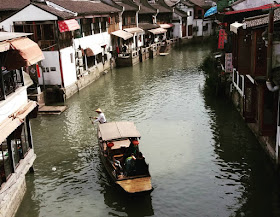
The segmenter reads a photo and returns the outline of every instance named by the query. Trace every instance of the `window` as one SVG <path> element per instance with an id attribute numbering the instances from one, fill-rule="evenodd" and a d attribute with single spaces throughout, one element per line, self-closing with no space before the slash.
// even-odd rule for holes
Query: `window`
<path id="1" fill-rule="evenodd" d="M 207 31 L 208 29 L 208 23 L 206 23 L 203 27 L 203 31 Z"/>
<path id="2" fill-rule="evenodd" d="M 98 53 L 100 54 L 96 55 L 96 59 L 97 63 L 103 62 L 102 61 L 102 53 Z"/>
<path id="3" fill-rule="evenodd" d="M 198 10 L 197 13 L 198 18 L 201 19 L 202 17 L 202 10 Z"/>
<path id="4" fill-rule="evenodd" d="M 94 66 L 95 64 L 95 56 L 90 56 L 86 57 L 87 59 L 87 64 L 88 68 L 90 68 Z"/>
<path id="5" fill-rule="evenodd" d="M 100 23 L 100 18 L 94 18 L 93 29 L 94 30 L 94 34 L 99 34 L 100 32 L 100 26 L 99 21 Z"/>
<path id="6" fill-rule="evenodd" d="M 0 185 L 8 180 L 10 176 L 14 171 L 15 170 L 14 165 L 16 168 L 19 164 L 21 159 L 25 159 L 24 158 L 30 149 L 31 145 L 30 143 L 29 145 L 28 134 L 28 125 L 29 121 L 26 121 L 18 127 L 9 137 L 0 144 Z"/>
<path id="7" fill-rule="evenodd" d="M 6 140 L 2 142 L 0 146 L 0 184 L 1 184 L 7 181 L 11 174 L 12 174 L 13 170 L 12 163 L 12 159 L 10 153 L 8 149 L 8 141 Z"/>
<path id="8" fill-rule="evenodd" d="M 107 18 L 102 18 L 101 27 L 101 32 L 106 32 L 107 30 Z"/>
<path id="9" fill-rule="evenodd" d="M 189 11 L 189 16 L 192 17 L 192 11 Z"/>
<path id="10" fill-rule="evenodd" d="M 41 49 L 48 50 L 53 50 L 57 49 L 57 47 L 55 41 L 55 36 L 54 23 L 52 22 L 47 21 L 41 22 L 42 21 L 34 22 L 27 21 L 25 22 L 15 22 L 14 25 L 14 30 L 17 32 L 33 33 L 32 35 L 28 36 L 28 37 L 34 41 L 39 45 Z"/>
<path id="11" fill-rule="evenodd" d="M 92 23 L 91 19 L 82 19 L 82 30 L 85 36 L 92 35 L 91 24 Z"/>
<path id="12" fill-rule="evenodd" d="M 131 17 L 131 24 L 135 24 L 136 22 L 135 21 L 135 17 L 133 17 L 135 16 Z"/>
<path id="13" fill-rule="evenodd" d="M 242 93 L 243 91 L 243 83 L 244 77 L 240 75 L 239 78 L 238 86 L 241 91 Z"/>
<path id="14" fill-rule="evenodd" d="M 59 33 L 60 45 L 61 50 L 63 48 L 70 47 L 72 44 L 72 33 L 70 32 L 61 32 L 63 33 Z"/>
<path id="15" fill-rule="evenodd" d="M 128 17 L 123 17 L 123 24 L 121 25 L 128 25 Z"/>

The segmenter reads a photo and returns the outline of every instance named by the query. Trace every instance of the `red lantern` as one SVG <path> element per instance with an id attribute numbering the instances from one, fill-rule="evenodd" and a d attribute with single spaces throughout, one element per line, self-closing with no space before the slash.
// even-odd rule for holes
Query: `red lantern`
<path id="1" fill-rule="evenodd" d="M 139 145 L 139 141 L 135 140 L 134 141 L 133 139 L 132 144 L 136 146 Z"/>
<path id="2" fill-rule="evenodd" d="M 115 144 L 111 142 L 107 144 L 107 147 L 112 148 L 114 145 Z"/>

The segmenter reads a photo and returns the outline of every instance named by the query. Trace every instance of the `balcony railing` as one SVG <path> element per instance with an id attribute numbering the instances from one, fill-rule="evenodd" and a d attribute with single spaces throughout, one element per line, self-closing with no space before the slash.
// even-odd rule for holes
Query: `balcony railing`
<path id="1" fill-rule="evenodd" d="M 1 72 L 0 73 L 0 100 L 5 100 L 7 96 L 14 92 L 18 87 L 23 86 L 23 81 L 22 72 L 18 70 L 14 70 L 10 71 L 5 70 Z"/>

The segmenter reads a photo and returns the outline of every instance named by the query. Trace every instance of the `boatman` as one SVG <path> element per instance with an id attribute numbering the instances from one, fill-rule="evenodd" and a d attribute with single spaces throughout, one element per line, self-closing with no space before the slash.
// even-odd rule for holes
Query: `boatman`
<path id="1" fill-rule="evenodd" d="M 106 119 L 104 114 L 100 108 L 96 109 L 95 112 L 97 112 L 99 116 L 97 118 L 96 116 L 94 122 L 99 122 L 101 124 L 106 123 Z"/>

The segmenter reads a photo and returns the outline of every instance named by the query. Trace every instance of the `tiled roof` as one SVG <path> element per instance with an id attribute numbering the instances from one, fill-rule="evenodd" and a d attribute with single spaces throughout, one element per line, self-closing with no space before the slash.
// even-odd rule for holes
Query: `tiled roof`
<path id="1" fill-rule="evenodd" d="M 114 2 L 117 4 L 124 7 L 125 11 L 138 11 L 138 6 L 137 5 L 133 6 L 129 4 L 124 3 L 126 2 L 121 2 L 117 1 L 119 2 Z"/>
<path id="2" fill-rule="evenodd" d="M 76 17 L 73 15 L 75 14 L 65 11 L 57 10 L 54 8 L 47 5 L 43 3 L 31 3 L 34 5 L 46 11 L 63 19 L 68 19 Z"/>
<path id="3" fill-rule="evenodd" d="M 190 0 L 188 1 L 200 7 L 204 8 L 208 8 L 212 7 L 212 5 L 213 1 L 211 0 L 206 1 L 204 0 Z"/>
<path id="4" fill-rule="evenodd" d="M 29 4 L 30 2 L 30 0 L 2 0 L 0 4 L 0 11 L 17 10 L 19 10 L 23 8 Z"/>
<path id="5" fill-rule="evenodd" d="M 116 8 L 104 3 L 100 1 L 87 1 L 75 0 L 77 1 L 69 0 L 52 0 L 50 1 L 62 7 L 74 12 L 78 13 L 79 15 L 94 14 L 102 14 L 106 13 L 119 12 L 120 10 Z"/>
<path id="6" fill-rule="evenodd" d="M 172 11 L 172 9 L 170 8 L 165 7 L 157 3 L 153 4 L 151 4 L 151 6 L 159 10 L 159 13 L 171 13 Z"/>
<path id="7" fill-rule="evenodd" d="M 140 5 L 140 9 L 139 14 L 155 14 L 157 12 L 156 9 L 151 6 L 147 1 L 143 0 L 135 0 L 134 2 L 138 5 Z"/>
<path id="8" fill-rule="evenodd" d="M 140 28 L 144 30 L 155 29 L 153 28 L 158 28 L 161 26 L 157 24 L 145 23 L 139 23 L 138 27 L 139 25 L 139 29 Z"/>
<path id="9" fill-rule="evenodd" d="M 178 1 L 179 0 L 165 0 L 165 2 L 167 5 L 171 7 L 175 5 Z"/>
<path id="10" fill-rule="evenodd" d="M 187 13 L 176 8 L 174 9 L 174 13 L 178 14 L 180 16 L 186 18 L 184 17 L 188 17 Z"/>
<path id="11" fill-rule="evenodd" d="M 266 15 L 262 15 L 254 17 L 247 18 L 243 23 L 246 24 L 246 28 L 250 28 L 258 26 L 267 25 L 269 20 L 269 16 L 267 13 Z M 280 8 L 279 8 L 274 11 L 274 21 L 279 21 L 280 19 Z"/>
<path id="12" fill-rule="evenodd" d="M 188 2 L 184 0 L 183 0 L 179 2 L 189 7 L 193 7 L 195 4 L 191 2 Z"/>
<path id="13" fill-rule="evenodd" d="M 246 1 L 244 0 L 239 0 L 237 1 L 232 3 L 231 6 L 234 6 L 240 3 Z"/>

